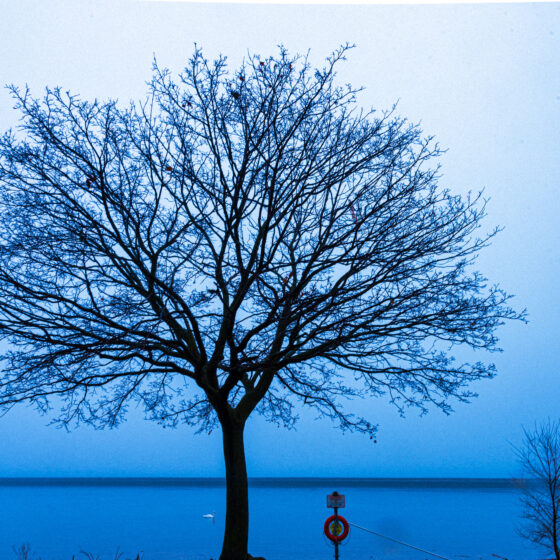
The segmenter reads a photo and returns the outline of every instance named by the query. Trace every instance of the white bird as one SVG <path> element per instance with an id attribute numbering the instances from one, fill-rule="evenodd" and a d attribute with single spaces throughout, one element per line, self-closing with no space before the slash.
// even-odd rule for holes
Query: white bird
<path id="1" fill-rule="evenodd" d="M 202 517 L 205 518 L 214 520 L 215 518 L 215 511 L 214 511 L 210 514 L 203 514 Z"/>

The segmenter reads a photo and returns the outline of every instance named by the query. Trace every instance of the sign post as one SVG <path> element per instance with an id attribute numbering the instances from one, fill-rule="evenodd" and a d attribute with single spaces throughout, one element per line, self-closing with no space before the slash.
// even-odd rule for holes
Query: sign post
<path id="1" fill-rule="evenodd" d="M 339 560 L 339 545 L 338 541 L 335 541 L 334 545 L 335 549 L 335 560 Z M 335 523 L 339 522 L 338 521 L 338 506 L 334 506 Z M 335 531 L 336 532 L 338 532 L 338 526 L 337 524 Z"/>
<path id="2" fill-rule="evenodd" d="M 324 531 L 327 537 L 334 543 L 335 551 L 335 560 L 339 560 L 339 543 L 347 537 L 349 530 L 349 525 L 345 518 L 338 515 L 338 508 L 345 508 L 345 496 L 335 492 L 327 496 L 327 508 L 334 508 L 334 514 L 327 519 L 324 526 Z"/>

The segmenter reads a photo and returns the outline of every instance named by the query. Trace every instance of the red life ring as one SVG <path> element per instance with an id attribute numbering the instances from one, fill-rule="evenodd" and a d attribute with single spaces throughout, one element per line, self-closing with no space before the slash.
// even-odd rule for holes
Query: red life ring
<path id="1" fill-rule="evenodd" d="M 349 532 L 349 525 L 346 519 L 339 515 L 332 515 L 325 521 L 324 528 L 324 533 L 331 541 L 336 543 L 340 542 L 346 538 Z M 336 520 L 341 522 L 343 526 L 343 532 L 339 535 L 333 535 L 330 531 L 330 524 Z"/>

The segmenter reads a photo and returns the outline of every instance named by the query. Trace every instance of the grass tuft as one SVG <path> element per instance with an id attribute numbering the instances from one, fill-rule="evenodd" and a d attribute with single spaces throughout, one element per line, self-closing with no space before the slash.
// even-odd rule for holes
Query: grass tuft
<path id="1" fill-rule="evenodd" d="M 25 543 L 18 547 L 12 547 L 17 560 L 40 560 L 42 559 L 31 552 L 31 548 L 29 544 Z M 81 551 L 79 558 L 72 554 L 72 560 L 79 560 L 80 557 L 86 560 L 100 560 L 100 557 L 85 551 Z M 137 554 L 134 558 L 124 559 L 122 553 L 117 550 L 114 560 L 143 560 L 144 557 L 142 553 Z"/>

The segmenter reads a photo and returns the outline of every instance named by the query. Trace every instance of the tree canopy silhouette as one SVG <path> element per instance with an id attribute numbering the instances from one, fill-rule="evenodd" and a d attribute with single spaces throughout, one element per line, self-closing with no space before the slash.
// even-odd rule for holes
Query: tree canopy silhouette
<path id="1" fill-rule="evenodd" d="M 555 560 L 560 560 L 560 422 L 550 420 L 535 426 L 533 430 L 524 429 L 524 440 L 520 448 L 515 448 L 521 467 L 528 479 L 522 486 L 523 522 L 518 531 L 523 538 L 541 547 L 554 555 Z"/>
<path id="2" fill-rule="evenodd" d="M 476 235 L 486 208 L 481 194 L 461 198 L 438 186 L 438 145 L 393 111 L 381 113 L 359 109 L 356 88 L 336 85 L 335 68 L 348 49 L 342 46 L 317 70 L 303 57 L 291 57 L 282 47 L 276 57 L 249 56 L 238 70 L 230 74 L 224 56 L 211 63 L 197 49 L 177 81 L 155 64 L 147 100 L 124 107 L 115 101 L 85 101 L 60 89 L 49 89 L 40 101 L 25 90 L 10 87 L 22 119 L 18 129 L 6 133 L 0 141 L 0 335 L 9 342 L 0 379 L 0 404 L 5 409 L 26 400 L 64 423 L 85 422 L 100 426 L 116 426 L 131 402 L 141 402 L 151 420 L 174 425 L 184 422 L 208 431 L 219 423 L 223 433 L 227 486 L 227 515 L 221 560 L 247 559 L 248 505 L 243 428 L 253 410 L 278 423 L 291 427 L 297 416 L 294 403 L 312 407 L 344 428 L 375 435 L 373 420 L 354 416 L 342 406 L 348 397 L 387 395 L 398 408 L 434 406 L 449 412 L 451 400 L 468 401 L 470 382 L 495 375 L 492 364 L 457 362 L 453 356 L 455 347 L 497 350 L 496 329 L 504 320 L 522 317 L 508 306 L 506 294 L 472 269 L 473 260 L 497 232 Z"/>

